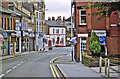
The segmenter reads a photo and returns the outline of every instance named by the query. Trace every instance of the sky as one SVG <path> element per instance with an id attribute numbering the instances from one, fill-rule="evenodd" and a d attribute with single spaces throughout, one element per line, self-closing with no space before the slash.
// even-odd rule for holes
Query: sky
<path id="1" fill-rule="evenodd" d="M 58 16 L 62 16 L 61 17 L 65 16 L 65 20 L 66 19 L 71 16 L 71 11 L 70 13 L 71 9 L 70 10 L 71 7 L 71 0 L 45 0 L 46 9 L 49 9 L 45 11 L 45 18 L 47 21 L 49 16 L 50 17 L 52 18 L 54 16 L 56 20 Z"/>

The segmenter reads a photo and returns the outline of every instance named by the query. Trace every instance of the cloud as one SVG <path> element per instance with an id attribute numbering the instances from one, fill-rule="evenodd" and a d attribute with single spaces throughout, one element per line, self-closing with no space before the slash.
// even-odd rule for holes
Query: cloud
<path id="1" fill-rule="evenodd" d="M 65 16 L 67 19 L 70 15 L 71 1 L 72 0 L 45 0 L 46 8 L 48 8 L 48 10 L 46 12 L 46 19 L 49 17 L 55 16 L 53 17 L 61 16 Z"/>

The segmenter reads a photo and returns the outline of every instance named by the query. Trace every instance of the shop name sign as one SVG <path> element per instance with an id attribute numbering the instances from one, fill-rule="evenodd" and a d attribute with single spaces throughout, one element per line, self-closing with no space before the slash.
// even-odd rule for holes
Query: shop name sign
<path id="1" fill-rule="evenodd" d="M 35 37 L 35 35 L 36 34 L 33 33 L 29 34 L 29 37 Z"/>
<path id="2" fill-rule="evenodd" d="M 21 22 L 18 21 L 20 20 L 16 20 L 16 27 L 21 27 Z"/>
<path id="3" fill-rule="evenodd" d="M 16 36 L 21 36 L 21 31 L 16 31 Z"/>

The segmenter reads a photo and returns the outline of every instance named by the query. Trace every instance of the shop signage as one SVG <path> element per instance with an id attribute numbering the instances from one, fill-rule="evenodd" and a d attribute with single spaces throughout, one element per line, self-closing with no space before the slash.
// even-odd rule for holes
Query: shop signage
<path id="1" fill-rule="evenodd" d="M 30 34 L 28 33 L 23 31 L 23 36 L 28 36 Z"/>
<path id="2" fill-rule="evenodd" d="M 94 31 L 97 35 L 98 37 L 99 35 L 99 40 L 101 45 L 106 45 L 106 31 L 104 30 L 94 30 Z"/>
<path id="3" fill-rule="evenodd" d="M 21 31 L 16 31 L 16 36 L 21 36 Z"/>
<path id="4" fill-rule="evenodd" d="M 29 32 L 33 30 L 32 29 L 31 27 L 28 27 L 28 30 Z"/>
<path id="5" fill-rule="evenodd" d="M 101 45 L 106 45 L 106 36 L 99 36 L 99 40 Z"/>
<path id="6" fill-rule="evenodd" d="M 77 42 L 77 37 L 73 37 L 70 41 L 69 44 L 76 44 Z"/>
<path id="7" fill-rule="evenodd" d="M 18 20 L 16 20 L 16 27 L 21 27 L 21 22 Z"/>
<path id="8" fill-rule="evenodd" d="M 13 37 L 16 37 L 16 33 L 11 33 L 12 38 Z"/>
<path id="9" fill-rule="evenodd" d="M 30 37 L 35 37 L 35 34 L 34 33 L 30 33 L 29 36 Z"/>

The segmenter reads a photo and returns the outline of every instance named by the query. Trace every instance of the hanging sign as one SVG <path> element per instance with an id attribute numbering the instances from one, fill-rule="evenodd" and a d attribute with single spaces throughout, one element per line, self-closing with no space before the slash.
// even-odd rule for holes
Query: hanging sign
<path id="1" fill-rule="evenodd" d="M 106 36 L 99 36 L 99 40 L 101 45 L 106 45 Z"/>

